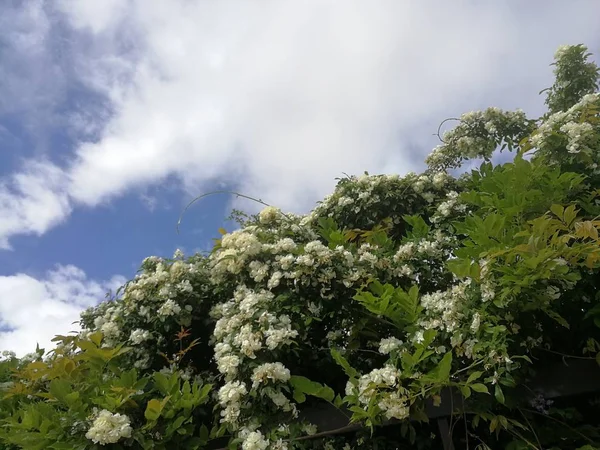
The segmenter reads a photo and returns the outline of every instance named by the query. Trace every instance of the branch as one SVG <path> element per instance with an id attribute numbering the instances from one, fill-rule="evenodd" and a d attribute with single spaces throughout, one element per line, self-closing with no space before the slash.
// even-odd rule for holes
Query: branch
<path id="1" fill-rule="evenodd" d="M 254 198 L 234 191 L 222 190 L 216 190 L 218 191 L 213 191 L 199 196 L 195 198 L 185 207 L 178 220 L 176 228 L 179 235 L 179 229 L 183 216 L 192 204 L 201 199 L 208 196 L 216 194 L 226 194 L 235 195 L 236 197 L 240 197 L 254 201 L 268 207 L 272 206 L 259 199 Z M 284 217 L 289 218 L 285 213 L 281 212 Z"/>

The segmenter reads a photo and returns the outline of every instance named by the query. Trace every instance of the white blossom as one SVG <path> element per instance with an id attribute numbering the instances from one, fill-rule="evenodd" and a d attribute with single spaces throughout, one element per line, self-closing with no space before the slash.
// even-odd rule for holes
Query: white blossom
<path id="1" fill-rule="evenodd" d="M 114 414 L 104 408 L 103 410 L 99 412 L 92 425 L 86 433 L 86 438 L 97 444 L 103 445 L 116 443 L 122 438 L 131 438 L 132 430 L 133 432 L 128 415 L 122 415 L 118 413 Z"/>
<path id="2" fill-rule="evenodd" d="M 290 372 L 281 362 L 277 362 L 273 363 L 265 363 L 254 369 L 252 376 L 253 388 L 265 383 L 269 380 L 280 382 L 287 382 L 290 378 Z"/>
<path id="3" fill-rule="evenodd" d="M 248 435 L 244 440 L 242 444 L 242 450 L 265 450 L 269 445 L 269 441 L 264 437 L 260 431 L 252 431 Z"/>
<path id="4" fill-rule="evenodd" d="M 396 338 L 392 337 L 388 338 L 385 338 L 380 341 L 379 350 L 380 354 L 388 354 L 395 350 L 399 348 L 403 343 L 402 341 Z"/>

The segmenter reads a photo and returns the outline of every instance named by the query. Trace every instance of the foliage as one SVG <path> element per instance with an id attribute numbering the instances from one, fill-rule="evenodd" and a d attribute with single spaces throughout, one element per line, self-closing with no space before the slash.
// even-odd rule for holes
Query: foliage
<path id="1" fill-rule="evenodd" d="M 245 450 L 264 449 L 440 448 L 440 434 L 427 412 L 448 402 L 449 392 L 460 392 L 460 403 L 450 405 L 452 433 L 462 448 L 545 449 L 600 449 L 599 398 L 589 394 L 561 398 L 535 384 L 541 375 L 566 361 L 600 362 L 600 168 L 600 96 L 597 92 L 598 71 L 583 46 L 561 47 L 556 55 L 556 83 L 547 92 L 548 113 L 534 121 L 521 112 L 506 112 L 494 108 L 464 115 L 428 158 L 429 168 L 422 174 L 349 176 L 339 180 L 335 191 L 306 216 L 288 215 L 269 205 L 257 217 L 234 212 L 241 229 L 222 233 L 210 254 L 187 257 L 178 252 L 170 259 L 147 257 L 138 275 L 124 286 L 117 296 L 81 314 L 82 333 L 58 337 L 56 349 L 19 359 L 7 353 L 0 363 L 0 448 L 51 449 L 137 448 L 142 449 L 240 447 Z M 308 412 L 325 403 L 364 427 L 321 431 Z M 445 171 L 479 156 L 487 161 L 456 179 Z M 497 148 L 515 151 L 512 162 L 494 166 L 489 160 Z"/>

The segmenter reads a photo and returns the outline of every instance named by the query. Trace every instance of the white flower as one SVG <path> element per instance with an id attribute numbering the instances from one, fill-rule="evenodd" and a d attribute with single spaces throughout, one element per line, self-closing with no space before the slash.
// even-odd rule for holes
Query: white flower
<path id="1" fill-rule="evenodd" d="M 247 436 L 242 444 L 242 450 L 265 450 L 269 445 L 269 440 L 265 439 L 260 431 L 251 431 Z"/>
<path id="2" fill-rule="evenodd" d="M 435 187 L 439 188 L 443 187 L 443 186 L 448 178 L 448 177 L 447 173 L 443 172 L 437 172 L 433 177 L 433 183 Z"/>
<path id="3" fill-rule="evenodd" d="M 186 280 L 181 281 L 176 287 L 180 292 L 191 293 L 193 292 L 193 288 L 189 280 L 186 279 Z"/>
<path id="4" fill-rule="evenodd" d="M 105 409 L 99 412 L 92 425 L 86 434 L 86 438 L 97 444 L 104 445 L 118 442 L 122 438 L 127 438 L 131 437 L 132 429 L 130 425 L 130 421 L 128 416 L 119 414 L 118 413 L 114 414 Z"/>
<path id="5" fill-rule="evenodd" d="M 279 362 L 273 363 L 265 363 L 254 369 L 252 377 L 253 383 L 253 388 L 258 387 L 261 383 L 265 383 L 269 380 L 277 381 L 282 382 L 287 382 L 290 378 L 290 371 L 283 364 Z"/>
<path id="6" fill-rule="evenodd" d="M 259 261 L 252 261 L 248 266 L 250 270 L 250 276 L 257 282 L 261 281 L 268 275 L 269 269 L 269 265 L 262 263 Z"/>
<path id="7" fill-rule="evenodd" d="M 495 295 L 495 292 L 494 287 L 491 283 L 487 282 L 482 284 L 481 284 L 480 288 L 481 290 L 482 300 L 485 302 L 489 301 L 494 299 Z"/>
<path id="8" fill-rule="evenodd" d="M 261 332 L 253 332 L 251 325 L 247 324 L 242 326 L 238 333 L 234 336 L 233 343 L 240 348 L 241 352 L 247 356 L 251 358 L 255 358 L 255 352 L 262 348 L 261 336 Z"/>
<path id="9" fill-rule="evenodd" d="M 118 324 L 112 321 L 110 321 L 103 324 L 100 330 L 101 330 L 105 338 L 118 337 L 121 333 Z"/>
<path id="10" fill-rule="evenodd" d="M 309 312 L 313 315 L 318 317 L 322 309 L 320 305 L 316 305 L 315 303 L 311 302 L 309 302 L 308 307 Z"/>
<path id="11" fill-rule="evenodd" d="M 268 224 L 274 222 L 278 217 L 280 213 L 280 210 L 275 207 L 269 206 L 265 208 L 259 213 L 259 219 L 260 223 L 264 224 Z"/>
<path id="12" fill-rule="evenodd" d="M 345 392 L 346 396 L 356 395 L 356 389 L 353 383 L 349 381 L 348 381 L 345 388 Z"/>
<path id="13" fill-rule="evenodd" d="M 238 367 L 240 363 L 240 358 L 235 355 L 227 355 L 222 357 L 217 360 L 218 370 L 222 373 L 228 375 L 234 375 L 237 373 Z"/>
<path id="14" fill-rule="evenodd" d="M 130 337 L 130 341 L 134 344 L 138 345 L 152 337 L 152 334 L 147 330 L 139 329 L 135 329 L 137 330 L 132 331 Z"/>
<path id="15" fill-rule="evenodd" d="M 326 340 L 331 341 L 335 341 L 341 338 L 342 336 L 342 331 L 340 330 L 334 330 L 336 331 L 331 331 L 327 333 L 326 338 Z"/>
<path id="16" fill-rule="evenodd" d="M 94 319 L 94 327 L 97 329 L 101 329 L 105 322 L 104 318 L 101 316 L 99 316 Z"/>
<path id="17" fill-rule="evenodd" d="M 223 387 L 221 387 L 218 393 L 219 402 L 223 407 L 229 403 L 239 403 L 242 397 L 247 394 L 247 391 L 245 383 L 239 381 L 227 382 Z"/>
<path id="18" fill-rule="evenodd" d="M 170 299 L 166 301 L 165 301 L 162 306 L 158 309 L 158 314 L 162 316 L 170 316 L 178 314 L 181 310 L 181 307 L 171 299 Z"/>
<path id="19" fill-rule="evenodd" d="M 379 352 L 382 354 L 388 354 L 395 350 L 399 348 L 403 343 L 402 341 L 396 338 L 392 337 L 388 338 L 385 338 L 380 341 Z"/>
<path id="20" fill-rule="evenodd" d="M 413 338 L 413 342 L 417 343 L 421 343 L 424 342 L 424 332 L 421 330 L 416 332 Z"/>
<path id="21" fill-rule="evenodd" d="M 403 245 L 399 247 L 394 257 L 394 261 L 398 262 L 399 261 L 408 259 L 412 256 L 413 256 L 415 248 L 414 249 L 415 245 L 412 241 L 408 243 Z"/>
<path id="22" fill-rule="evenodd" d="M 288 450 L 289 448 L 288 444 L 280 438 L 276 442 L 271 445 L 271 450 Z"/>
<path id="23" fill-rule="evenodd" d="M 473 332 L 477 332 L 479 330 L 481 318 L 480 314 L 477 311 L 473 316 L 471 327 L 470 327 Z"/>
<path id="24" fill-rule="evenodd" d="M 292 330 L 291 323 L 286 323 L 282 322 L 282 319 L 288 316 L 281 316 L 279 319 L 282 326 L 281 328 L 270 328 L 264 331 L 264 335 L 267 337 L 265 342 L 268 348 L 272 350 L 282 345 L 291 343 L 291 339 L 297 337 L 299 333 L 295 330 Z"/>
<path id="25" fill-rule="evenodd" d="M 407 418 L 409 415 L 409 409 L 406 402 L 406 397 L 401 397 L 397 392 L 393 392 L 386 395 L 378 404 L 379 408 L 380 408 L 384 411 L 387 418 L 390 419 L 394 418 L 401 420 Z"/>
<path id="26" fill-rule="evenodd" d="M 313 435 L 317 433 L 317 426 L 313 424 L 307 423 L 305 424 L 303 424 L 301 428 L 307 435 Z"/>
<path id="27" fill-rule="evenodd" d="M 563 45 L 559 46 L 554 55 L 554 57 L 557 61 L 558 60 L 562 59 L 567 52 L 572 46 L 568 45 Z"/>
<path id="28" fill-rule="evenodd" d="M 282 280 L 283 274 L 281 271 L 275 271 L 271 276 L 266 286 L 270 289 L 276 288 L 280 283 L 281 278 Z"/>
<path id="29" fill-rule="evenodd" d="M 399 370 L 392 366 L 387 365 L 382 368 L 375 369 L 359 378 L 358 383 L 358 396 L 361 403 L 365 405 L 369 403 L 380 387 L 394 387 L 397 385 L 400 374 Z M 345 389 L 352 391 L 354 390 L 347 385 Z"/>
<path id="30" fill-rule="evenodd" d="M 338 201 L 338 206 L 343 207 L 347 205 L 349 205 L 353 203 L 353 201 L 351 198 L 347 197 L 340 197 Z"/>

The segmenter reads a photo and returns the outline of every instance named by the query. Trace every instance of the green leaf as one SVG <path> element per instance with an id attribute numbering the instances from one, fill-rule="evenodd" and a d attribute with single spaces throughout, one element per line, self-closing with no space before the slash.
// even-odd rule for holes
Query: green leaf
<path id="1" fill-rule="evenodd" d="M 168 394 L 170 390 L 170 387 L 168 378 L 163 374 L 159 372 L 154 372 L 153 377 L 154 381 L 159 391 L 163 394 Z"/>
<path id="2" fill-rule="evenodd" d="M 161 409 L 161 402 L 156 399 L 151 399 L 148 403 L 144 415 L 147 420 L 152 421 L 156 421 L 160 417 Z"/>
<path id="3" fill-rule="evenodd" d="M 289 383 L 294 389 L 294 397 L 298 403 L 302 403 L 305 399 L 305 395 L 309 395 L 326 400 L 326 401 L 331 402 L 334 400 L 335 394 L 333 390 L 329 387 L 313 381 L 303 376 L 291 376 Z"/>
<path id="4" fill-rule="evenodd" d="M 306 400 L 306 395 L 300 390 L 295 389 L 293 392 L 293 397 L 296 402 L 296 403 L 300 404 L 305 402 Z"/>
<path id="5" fill-rule="evenodd" d="M 471 275 L 471 268 L 472 262 L 470 259 L 462 258 L 456 258 L 458 259 L 449 260 L 446 264 L 448 269 L 455 275 L 459 278 L 463 278 Z"/>
<path id="6" fill-rule="evenodd" d="M 496 384 L 495 387 L 495 397 L 498 402 L 502 404 L 506 403 L 505 402 L 505 398 L 502 389 L 499 384 Z"/>
<path id="7" fill-rule="evenodd" d="M 340 408 L 343 404 L 344 403 L 342 398 L 338 393 L 334 399 L 333 404 L 334 402 L 334 406 L 337 406 L 335 407 Z"/>
<path id="8" fill-rule="evenodd" d="M 544 311 L 547 315 L 558 323 L 562 326 L 570 330 L 570 326 L 568 322 L 559 314 L 557 312 L 550 309 L 545 308 Z"/>
<path id="9" fill-rule="evenodd" d="M 471 383 L 480 377 L 483 373 L 484 372 L 479 371 L 475 371 L 470 374 L 467 380 L 467 384 L 469 384 Z"/>
<path id="10" fill-rule="evenodd" d="M 407 232 L 407 237 L 410 239 L 422 239 L 427 237 L 429 233 L 430 228 L 424 220 L 420 215 L 414 215 L 412 216 L 406 215 L 402 217 L 412 228 L 412 230 Z"/>
<path id="11" fill-rule="evenodd" d="M 358 378 L 358 373 L 355 369 L 351 367 L 347 360 L 343 357 L 339 351 L 333 348 L 332 348 L 330 352 L 335 362 L 343 368 L 345 373 L 351 378 Z"/>
<path id="12" fill-rule="evenodd" d="M 487 386 L 481 383 L 477 383 L 470 385 L 470 387 L 473 391 L 480 393 L 489 393 Z"/>
<path id="13" fill-rule="evenodd" d="M 461 392 L 461 393 L 465 399 L 469 398 L 471 395 L 471 388 L 470 390 L 469 386 L 466 386 L 461 385 L 459 388 Z"/>
<path id="14" fill-rule="evenodd" d="M 564 215 L 564 207 L 561 205 L 557 204 L 553 204 L 550 208 L 550 211 L 563 221 Z"/>
<path id="15" fill-rule="evenodd" d="M 62 403 L 67 404 L 68 407 L 66 396 L 72 392 L 72 386 L 67 380 L 55 379 L 50 382 L 49 391 L 56 399 Z"/>
<path id="16" fill-rule="evenodd" d="M 201 428 L 200 426 L 199 437 L 203 445 L 207 443 L 209 439 L 209 431 L 206 425 L 202 424 Z"/>
<path id="17" fill-rule="evenodd" d="M 428 377 L 430 377 L 437 382 L 444 382 L 448 380 L 450 373 L 452 361 L 452 352 L 448 351 L 444 356 L 438 364 L 432 371 L 428 373 Z"/>
<path id="18" fill-rule="evenodd" d="M 102 344 L 101 343 L 103 337 L 103 333 L 99 331 L 96 332 L 91 334 L 87 337 L 98 347 Z"/>
<path id="19" fill-rule="evenodd" d="M 164 408 L 170 397 L 166 397 L 161 401 L 157 399 L 151 399 L 148 403 L 144 415 L 147 420 L 152 421 L 156 421 L 160 416 Z"/>
<path id="20" fill-rule="evenodd" d="M 564 210 L 564 215 L 563 219 L 567 226 L 571 225 L 575 219 L 579 211 L 575 209 L 575 205 L 571 205 Z"/>

